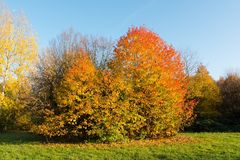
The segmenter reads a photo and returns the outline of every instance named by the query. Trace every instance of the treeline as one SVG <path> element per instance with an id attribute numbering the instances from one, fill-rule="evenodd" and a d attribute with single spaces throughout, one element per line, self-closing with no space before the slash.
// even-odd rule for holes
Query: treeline
<path id="1" fill-rule="evenodd" d="M 0 84 L 1 89 L 0 114 L 0 130 L 4 131 L 16 129 L 27 130 L 47 137 L 68 140 L 72 139 L 85 140 L 114 141 L 126 139 L 155 138 L 171 136 L 185 128 L 196 131 L 211 130 L 218 125 L 217 129 L 223 130 L 226 125 L 239 124 L 240 77 L 236 74 L 232 74 L 215 82 L 203 65 L 195 65 L 188 54 L 184 56 L 164 41 L 155 33 L 144 27 L 133 27 L 116 42 L 106 38 L 100 37 L 84 36 L 71 30 L 64 32 L 50 43 L 43 53 L 39 54 L 35 36 L 26 20 L 25 16 L 11 13 L 6 7 L 0 11 Z M 192 66 L 199 66 L 195 73 Z"/>
<path id="2" fill-rule="evenodd" d="M 228 73 L 225 77 L 221 77 L 218 81 L 213 80 L 213 79 L 209 74 L 207 70 L 203 65 L 199 65 L 199 66 L 195 74 L 189 77 L 190 81 L 189 86 L 189 94 L 188 98 L 195 99 L 197 103 L 194 109 L 195 119 L 193 123 L 187 130 L 198 131 L 222 131 L 226 132 L 231 131 L 239 131 L 240 117 L 240 78 L 239 74 L 235 73 Z"/>

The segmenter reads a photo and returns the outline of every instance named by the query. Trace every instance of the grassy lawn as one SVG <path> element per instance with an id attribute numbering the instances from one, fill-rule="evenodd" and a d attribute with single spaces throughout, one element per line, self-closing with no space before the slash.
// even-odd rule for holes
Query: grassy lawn
<path id="1" fill-rule="evenodd" d="M 133 141 L 129 143 L 96 144 L 72 144 L 44 143 L 41 138 L 25 133 L 7 133 L 3 134 L 0 134 L 0 159 L 8 160 L 17 159 L 67 159 L 142 159 L 146 160 L 155 159 L 212 159 L 216 160 L 219 159 L 236 159 L 240 160 L 240 133 L 182 133 L 175 137 L 168 139 L 149 141 Z"/>

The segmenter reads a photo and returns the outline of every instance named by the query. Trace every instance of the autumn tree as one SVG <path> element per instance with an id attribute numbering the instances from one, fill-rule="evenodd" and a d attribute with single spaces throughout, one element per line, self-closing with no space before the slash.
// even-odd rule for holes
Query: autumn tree
<path id="1" fill-rule="evenodd" d="M 51 98 L 54 100 L 55 104 L 48 108 L 49 109 L 45 108 L 45 116 L 47 116 L 43 122 L 38 126 L 39 130 L 38 133 L 41 133 L 50 137 L 60 136 L 69 135 L 67 134 L 73 135 L 77 134 L 76 132 L 77 128 L 72 128 L 74 123 L 78 123 L 75 120 L 81 116 L 84 123 L 86 118 L 91 107 L 92 104 L 86 103 L 90 101 L 84 100 L 88 94 L 90 94 L 92 88 L 93 82 L 89 80 L 94 78 L 94 66 L 87 54 L 82 51 L 78 51 L 81 52 L 74 56 L 75 60 L 72 64 L 71 68 L 63 75 L 63 80 L 53 88 L 53 94 Z M 77 106 L 76 104 L 79 100 L 79 104 Z M 80 111 L 82 115 L 78 114 Z M 81 124 L 82 128 L 85 127 Z M 76 96 L 79 94 L 79 97 Z"/>
<path id="2" fill-rule="evenodd" d="M 0 87 L 0 104 L 1 130 L 9 128 L 11 125 L 16 124 L 16 118 L 20 116 L 18 110 L 25 107 L 26 98 L 27 98 L 30 91 L 29 79 L 28 77 L 33 67 L 33 63 L 36 61 L 37 53 L 38 49 L 35 36 L 31 29 L 26 17 L 22 14 L 17 14 L 13 13 L 6 7 L 2 7 L 0 10 Z"/>
<path id="3" fill-rule="evenodd" d="M 76 42 L 70 41 L 65 37 L 62 39 L 68 47 L 62 47 L 62 45 L 54 45 L 50 49 L 51 56 L 45 60 L 41 67 L 37 71 L 39 80 L 35 86 L 36 92 L 35 109 L 34 113 L 35 125 L 34 131 L 47 137 L 63 137 L 83 139 L 97 139 L 103 141 L 114 141 L 121 140 L 125 138 L 156 138 L 162 136 L 169 136 L 175 134 L 188 120 L 192 115 L 192 104 L 186 105 L 185 99 L 187 91 L 187 83 L 180 55 L 170 46 L 165 43 L 158 35 L 143 27 L 135 27 L 130 29 L 126 36 L 121 37 L 114 51 L 113 58 L 106 67 L 99 67 L 93 59 L 92 53 L 85 48 L 79 48 L 69 42 Z M 58 52 L 64 49 L 63 52 Z"/>
<path id="4" fill-rule="evenodd" d="M 182 116 L 187 113 L 184 103 L 184 99 L 187 91 L 187 83 L 185 78 L 184 67 L 181 61 L 181 57 L 175 50 L 173 47 L 167 44 L 155 33 L 144 27 L 134 27 L 129 29 L 128 33 L 120 38 L 114 51 L 114 58 L 110 65 L 112 71 L 122 77 L 125 83 L 125 85 L 129 87 L 128 91 L 130 107 L 129 110 L 136 115 L 129 118 L 127 131 L 130 137 L 146 137 L 153 138 L 161 136 L 167 136 L 175 134 L 179 129 L 183 121 L 182 117 L 189 118 L 192 112 L 188 112 L 189 116 Z"/>
<path id="5" fill-rule="evenodd" d="M 34 132 L 51 138 L 56 137 L 67 138 L 71 139 L 76 138 L 81 140 L 96 139 L 103 141 L 115 141 L 123 138 L 125 133 L 123 126 L 127 110 L 126 109 L 123 100 L 120 100 L 121 94 L 125 87 L 121 83 L 117 77 L 113 77 L 108 70 L 97 70 L 94 64 L 91 60 L 90 55 L 83 50 L 79 50 L 78 54 L 75 55 L 74 59 L 75 59 L 71 66 L 64 74 L 62 79 L 58 85 L 54 87 L 52 100 L 53 98 L 55 105 L 44 108 L 42 121 L 34 126 Z"/>
<path id="6" fill-rule="evenodd" d="M 75 59 L 75 57 L 79 52 L 80 49 L 89 54 L 91 60 L 96 68 L 105 68 L 109 58 L 111 57 L 113 42 L 106 38 L 97 37 L 89 36 L 84 36 L 80 33 L 76 32 L 72 29 L 62 33 L 50 42 L 48 46 L 39 57 L 39 62 L 36 67 L 36 71 L 31 75 L 32 88 L 32 100 L 30 106 L 31 113 L 35 123 L 43 121 L 44 117 L 45 109 L 53 107 L 57 105 L 54 98 L 54 90 L 58 85 L 61 81 L 67 71 L 73 63 Z"/>
<path id="7" fill-rule="evenodd" d="M 197 105 L 195 108 L 194 112 L 197 116 L 195 121 L 201 125 L 200 123 L 204 121 L 209 119 L 213 119 L 219 116 L 219 112 L 218 111 L 219 107 L 221 104 L 221 97 L 219 88 L 214 80 L 209 74 L 205 66 L 201 65 L 200 65 L 195 75 L 191 77 L 190 78 L 188 99 L 194 99 L 197 101 Z M 206 126 L 202 126 L 206 128 L 208 127 Z"/>
<path id="8" fill-rule="evenodd" d="M 226 77 L 222 77 L 218 82 L 218 86 L 219 85 L 222 97 L 222 104 L 219 110 L 222 113 L 223 117 L 231 120 L 236 122 L 238 121 L 239 123 L 240 105 L 240 78 L 239 74 L 235 73 L 229 73 Z"/>
<path id="9" fill-rule="evenodd" d="M 221 99 L 220 92 L 219 88 L 214 80 L 209 74 L 205 66 L 201 65 L 198 68 L 197 73 L 193 76 L 191 78 L 189 86 L 189 89 L 191 93 L 190 98 L 195 99 L 198 101 L 198 104 L 195 109 L 196 109 L 196 113 L 201 117 L 202 116 L 215 116 L 213 115 L 218 114 L 217 111 L 218 110 L 217 108 L 221 102 Z"/>
<path id="10" fill-rule="evenodd" d="M 54 92 L 55 88 L 59 85 L 63 78 L 65 74 L 74 62 L 80 48 L 77 42 L 78 39 L 76 35 L 71 32 L 64 32 L 59 36 L 55 39 L 51 41 L 49 45 L 43 52 L 39 57 L 39 61 L 36 65 L 36 70 L 31 75 L 31 82 L 32 86 L 31 97 L 32 99 L 29 105 L 29 111 L 31 115 L 33 126 L 37 126 L 41 124 L 45 121 L 49 111 L 57 107 L 57 103 L 54 97 Z M 33 127 L 33 131 L 37 128 Z"/>
<path id="11" fill-rule="evenodd" d="M 87 69 L 95 68 L 96 70 L 100 70 L 98 75 L 102 75 L 102 79 L 106 79 L 104 74 L 100 74 L 100 71 L 106 67 L 108 61 L 111 56 L 113 43 L 108 39 L 88 36 L 84 36 L 71 30 L 68 31 L 63 33 L 55 39 L 50 42 L 50 44 L 40 57 L 39 63 L 37 64 L 36 71 L 31 75 L 32 85 L 32 99 L 29 110 L 31 111 L 33 124 L 34 124 L 33 131 L 39 134 L 42 134 L 49 137 L 64 136 L 69 135 L 73 136 L 80 135 L 80 131 L 73 133 L 73 129 L 67 129 L 70 131 L 63 134 L 59 134 L 60 130 L 56 133 L 56 127 L 59 127 L 57 118 L 53 123 L 54 118 L 62 116 L 67 114 L 59 106 L 64 106 L 64 102 L 59 99 L 67 99 L 70 94 L 76 94 L 76 98 L 78 96 L 76 92 L 71 93 L 72 86 L 75 85 L 75 91 L 82 89 L 77 87 L 81 83 L 80 79 L 75 79 L 75 77 L 81 77 L 81 65 L 86 63 L 82 60 L 86 60 L 89 68 L 84 68 Z M 72 110 L 74 107 L 80 107 L 77 103 L 75 104 L 79 106 L 73 106 L 73 104 L 66 104 L 66 107 L 71 106 Z M 100 82 L 101 78 L 98 80 L 90 76 L 94 80 L 96 84 Z M 81 60 L 83 52 L 86 56 Z M 68 119 L 64 119 L 67 120 L 60 123 L 68 123 Z M 72 73 L 73 69 L 77 72 Z M 65 131 L 66 127 L 62 126 Z"/>

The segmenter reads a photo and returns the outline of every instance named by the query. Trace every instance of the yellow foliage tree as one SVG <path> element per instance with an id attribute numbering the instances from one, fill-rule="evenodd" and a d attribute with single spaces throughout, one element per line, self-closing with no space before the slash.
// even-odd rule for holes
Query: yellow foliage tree
<path id="1" fill-rule="evenodd" d="M 196 100 L 198 104 L 195 108 L 195 112 L 199 118 L 211 118 L 215 117 L 219 114 L 218 112 L 218 108 L 221 102 L 221 99 L 220 90 L 213 78 L 210 76 L 205 66 L 201 65 L 198 68 L 197 72 L 194 76 L 190 77 L 189 89 L 189 93 L 190 93 L 188 97 L 190 99 L 194 99 Z"/>
<path id="2" fill-rule="evenodd" d="M 1 8 L 0 15 L 0 87 L 0 109 L 2 128 L 6 128 L 9 122 L 13 123 L 17 113 L 13 111 L 24 106 L 24 100 L 30 91 L 30 86 L 28 77 L 29 73 L 33 67 L 32 65 L 34 61 L 36 61 L 38 49 L 35 36 L 31 31 L 31 29 L 25 16 L 20 14 L 13 14 L 10 10 L 6 8 Z"/>

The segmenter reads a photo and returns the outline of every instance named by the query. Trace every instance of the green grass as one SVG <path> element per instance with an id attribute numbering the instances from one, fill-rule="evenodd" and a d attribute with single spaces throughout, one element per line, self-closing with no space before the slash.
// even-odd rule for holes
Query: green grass
<path id="1" fill-rule="evenodd" d="M 39 137 L 30 134 L 22 133 L 5 133 L 0 135 L 0 159 L 8 160 L 17 159 L 57 159 L 55 160 L 64 159 L 144 159 L 148 160 L 155 159 L 205 159 L 213 159 L 215 160 L 220 159 L 231 159 L 240 160 L 240 133 L 182 133 L 175 137 L 168 139 L 150 141 L 134 141 L 127 143 L 98 144 L 70 144 L 50 143 L 46 143 Z"/>

